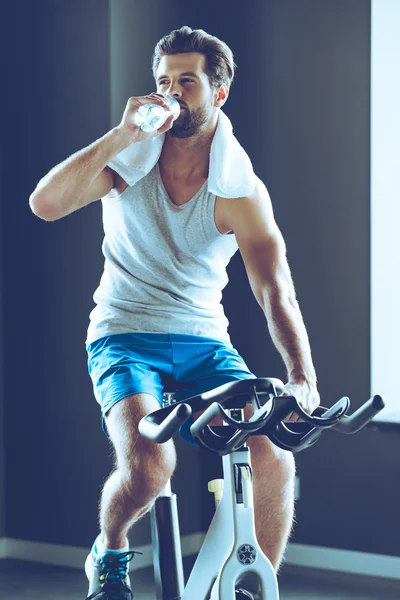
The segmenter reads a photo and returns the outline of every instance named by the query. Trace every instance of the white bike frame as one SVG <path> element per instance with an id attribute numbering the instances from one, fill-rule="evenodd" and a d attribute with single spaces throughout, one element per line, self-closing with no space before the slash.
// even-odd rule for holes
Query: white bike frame
<path id="1" fill-rule="evenodd" d="M 267 590 L 269 600 L 279 600 L 277 580 L 274 568 L 259 546 L 256 536 L 253 505 L 253 491 L 250 449 L 246 446 L 242 449 L 223 456 L 224 491 L 215 513 L 185 589 L 182 600 L 209 600 L 236 600 L 235 589 L 242 587 L 251 593 L 257 593 L 260 600 L 267 600 Z"/>
<path id="2" fill-rule="evenodd" d="M 259 546 L 256 536 L 254 518 L 252 473 L 249 447 L 244 447 L 222 457 L 224 477 L 222 499 L 216 502 L 216 511 L 213 518 L 182 595 L 182 600 L 236 600 L 235 589 L 242 588 L 257 596 L 258 600 L 279 600 L 278 584 L 274 568 Z M 171 495 L 169 484 L 165 489 L 165 496 Z"/>

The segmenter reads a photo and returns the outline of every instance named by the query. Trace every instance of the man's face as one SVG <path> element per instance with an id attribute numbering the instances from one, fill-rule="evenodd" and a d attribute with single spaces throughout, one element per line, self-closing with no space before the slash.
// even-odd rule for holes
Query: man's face
<path id="1" fill-rule="evenodd" d="M 210 86 L 208 77 L 204 71 L 206 59 L 204 55 L 197 53 L 184 53 L 162 57 L 157 72 L 157 93 L 167 94 L 174 97 L 179 103 L 181 107 L 180 115 L 175 121 L 172 128 L 168 132 L 169 137 L 188 138 L 200 132 L 209 122 L 214 110 L 214 95 Z"/>

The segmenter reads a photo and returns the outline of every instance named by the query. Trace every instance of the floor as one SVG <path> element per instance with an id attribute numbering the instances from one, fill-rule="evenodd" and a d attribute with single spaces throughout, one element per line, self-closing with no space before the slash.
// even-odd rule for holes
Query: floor
<path id="1" fill-rule="evenodd" d="M 396 582 L 377 578 L 360 579 L 347 574 L 322 572 L 318 570 L 305 572 L 293 567 L 284 567 L 279 577 L 280 600 L 383 600 L 400 600 L 400 581 Z M 87 582 L 83 571 L 12 560 L 0 560 L 0 600 L 7 600 L 70 600 L 86 600 Z M 152 568 L 147 568 L 131 573 L 135 600 L 156 600 L 153 590 L 153 577 Z M 193 563 L 189 559 L 185 561 L 185 574 L 189 572 Z"/>

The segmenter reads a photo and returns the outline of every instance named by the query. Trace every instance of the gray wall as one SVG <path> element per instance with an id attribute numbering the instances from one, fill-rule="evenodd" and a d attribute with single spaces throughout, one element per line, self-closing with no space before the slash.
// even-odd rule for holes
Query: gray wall
<path id="1" fill-rule="evenodd" d="M 287 243 L 288 257 L 299 301 L 310 339 L 318 378 L 322 405 L 329 406 L 343 395 L 349 395 L 355 409 L 369 397 L 370 359 L 370 193 L 369 189 L 370 139 L 369 125 L 370 105 L 370 2 L 322 2 L 307 0 L 301 1 L 268 2 L 258 14 L 256 32 L 250 32 L 255 23 L 243 17 L 246 61 L 240 55 L 238 80 L 226 108 L 235 125 L 236 133 L 249 153 L 256 171 L 268 187 L 274 206 L 275 216 Z M 312 449 L 297 455 L 301 492 L 292 542 L 386 554 L 399 555 L 397 522 L 400 493 L 398 478 L 398 431 L 367 430 L 349 438 L 328 432 Z M 285 379 L 285 370 L 269 339 L 263 314 L 251 296 L 241 258 L 237 255 L 230 265 L 231 282 L 225 293 L 225 306 L 231 321 L 231 337 L 257 376 L 277 376 Z M 253 118 L 243 118 L 243 109 L 251 97 Z M 210 460 L 204 457 L 204 484 L 210 474 Z M 226 40 L 229 27 L 218 24 L 219 35 Z M 203 523 L 207 526 L 212 509 L 209 499 Z"/>
<path id="2" fill-rule="evenodd" d="M 4 174 L 3 170 L 4 142 L 3 135 L 0 139 L 0 538 L 5 534 L 5 507 L 4 484 L 4 455 L 5 451 L 4 432 L 4 381 L 2 375 L 4 371 L 3 365 L 4 349 L 4 331 L 3 327 L 4 315 L 3 299 L 4 291 L 4 275 L 2 266 L 4 262 L 2 242 L 2 227 L 1 225 L 4 221 L 4 214 L 3 210 L 5 194 L 4 193 Z M 5 28 L 4 19 L 0 23 L 0 65 L 4 74 L 5 59 L 7 46 L 6 45 L 6 39 L 4 34 Z"/>
<path id="3" fill-rule="evenodd" d="M 351 397 L 355 408 L 369 395 L 369 2 L 291 0 L 232 6 L 231 2 L 197 4 L 93 0 L 56 3 L 46 0 L 37 5 L 19 1 L 8 7 L 8 118 L 5 123 L 4 196 L 2 229 L 5 339 L 6 455 L 6 534 L 10 537 L 88 547 L 97 531 L 96 508 L 100 487 L 111 466 L 110 450 L 100 428 L 99 414 L 86 370 L 84 341 L 93 292 L 103 269 L 100 202 L 55 223 L 46 223 L 32 216 L 27 201 L 38 180 L 54 165 L 101 136 L 119 121 L 128 97 L 154 91 L 150 67 L 151 50 L 162 35 L 183 24 L 205 29 L 225 40 L 233 49 L 240 70 L 225 109 L 258 174 L 270 190 L 278 223 L 287 243 L 289 261 L 312 346 L 323 405 L 329 405 L 344 393 Z M 400 493 L 395 487 L 395 434 L 369 430 L 349 439 L 328 433 L 318 446 L 298 456 L 301 492 L 293 541 L 399 555 L 394 526 Z M 264 318 L 250 291 L 239 254 L 230 265 L 231 282 L 223 295 L 233 342 L 257 375 L 285 377 L 283 365 L 269 338 Z M 203 486 L 219 468 L 217 462 L 179 444 L 180 470 L 174 487 L 179 492 L 183 534 L 200 529 L 198 505 L 205 506 L 200 518 L 206 527 L 213 501 L 206 491 L 199 499 L 191 474 L 199 467 Z M 147 523 L 141 522 L 133 539 L 139 544 L 148 540 Z"/>
<path id="4" fill-rule="evenodd" d="M 5 449 L 4 438 L 4 392 L 3 377 L 0 377 L 0 538 L 5 534 L 5 508 L 4 485 L 4 453 Z M 4 339 L 3 320 L 4 316 L 3 303 L 3 293 L 4 289 L 3 276 L 3 271 L 0 266 L 0 375 L 4 372 L 3 357 L 4 359 Z M 4 181 L 2 167 L 3 149 L 3 145 L 0 143 L 0 207 L 3 207 L 3 198 L 4 200 L 3 185 Z M 2 248 L 0 244 L 0 265 L 4 264 L 3 263 Z M 3 215 L 1 211 L 0 222 L 3 222 Z M 0 233 L 0 241 L 1 239 L 1 231 Z"/>
<path id="5" fill-rule="evenodd" d="M 86 366 L 85 339 L 89 312 L 94 306 L 92 296 L 103 270 L 101 207 L 99 202 L 56 223 L 47 223 L 33 216 L 27 202 L 39 179 L 55 165 L 103 135 L 110 129 L 111 93 L 110 63 L 112 52 L 110 37 L 110 10 L 108 1 L 90 0 L 56 4 L 50 0 L 35 6 L 28 2 L 16 2 L 8 10 L 9 76 L 9 118 L 6 123 L 5 136 L 8 152 L 4 159 L 4 197 L 13 200 L 4 205 L 5 216 L 2 233 L 4 289 L 5 345 L 7 349 L 3 374 L 6 393 L 6 445 L 7 466 L 5 490 L 7 516 L 6 533 L 7 537 L 88 547 L 97 533 L 97 506 L 100 489 L 112 466 L 110 446 L 101 430 L 100 412 L 94 397 Z M 181 453 L 175 486 L 179 492 L 193 468 L 198 471 L 199 454 L 190 448 Z M 182 506 L 182 533 L 189 533 L 200 529 L 200 516 L 195 504 L 199 502 L 195 484 L 188 491 L 188 500 L 194 508 L 196 517 Z M 149 539 L 147 522 L 143 520 L 135 530 L 135 543 L 145 543 Z M 27 20 L 17 20 L 23 11 Z"/>
<path id="6" fill-rule="evenodd" d="M 107 443 L 99 429 L 97 408 L 93 402 L 90 381 L 86 376 L 84 338 L 92 292 L 100 274 L 101 216 L 98 205 L 58 223 L 47 223 L 33 216 L 28 205 L 29 196 L 40 178 L 52 167 L 105 133 L 109 128 L 109 2 L 92 0 L 87 2 L 56 3 L 49 1 L 38 3 L 16 2 L 8 7 L 9 34 L 9 118 L 6 123 L 7 153 L 4 157 L 6 212 L 3 229 L 5 337 L 6 437 L 6 533 L 8 537 L 81 546 L 88 545 L 96 529 L 96 509 L 99 487 L 111 463 Z"/>

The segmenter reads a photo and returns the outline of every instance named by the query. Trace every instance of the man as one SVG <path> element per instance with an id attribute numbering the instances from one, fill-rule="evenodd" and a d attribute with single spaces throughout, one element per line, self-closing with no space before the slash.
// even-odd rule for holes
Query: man
<path id="1" fill-rule="evenodd" d="M 164 385 L 177 385 L 177 401 L 234 380 L 254 377 L 231 343 L 227 331 L 228 324 L 220 304 L 221 290 L 227 284 L 226 265 L 239 247 L 253 292 L 266 317 L 271 336 L 287 367 L 286 394 L 294 395 L 307 413 L 311 414 L 320 403 L 308 339 L 286 259 L 285 243 L 275 222 L 267 188 L 257 176 L 254 191 L 249 196 L 234 198 L 217 197 L 208 192 L 210 149 L 218 123 L 219 111 L 227 100 L 235 69 L 232 52 L 225 43 L 201 30 L 182 27 L 158 42 L 153 57 L 153 72 L 158 90 L 148 96 L 129 99 L 120 124 L 98 140 L 52 169 L 39 183 L 29 202 L 34 213 L 47 221 L 59 219 L 101 198 L 103 206 L 105 270 L 97 290 L 87 338 L 88 365 L 97 401 L 101 406 L 104 424 L 115 451 L 116 467 L 103 488 L 99 514 L 100 531 L 85 565 L 89 583 L 89 599 L 133 599 L 127 565 L 131 557 L 127 537 L 128 530 L 148 510 L 175 470 L 176 458 L 173 440 L 157 446 L 138 434 L 138 423 L 143 416 L 160 407 Z M 294 508 L 294 461 L 292 453 L 280 450 L 264 436 L 249 438 L 254 476 L 255 516 L 257 535 L 261 547 L 277 571 L 292 527 Z M 152 171 L 131 187 L 107 164 L 129 145 L 166 133 L 161 154 Z M 161 105 L 169 115 L 164 125 L 155 132 L 143 132 L 136 123 L 137 110 L 148 101 Z M 182 110 L 174 122 L 166 95 L 176 98 Z M 187 431 L 181 434 L 193 444 Z M 292 414 L 287 420 L 296 421 L 298 416 Z"/>

